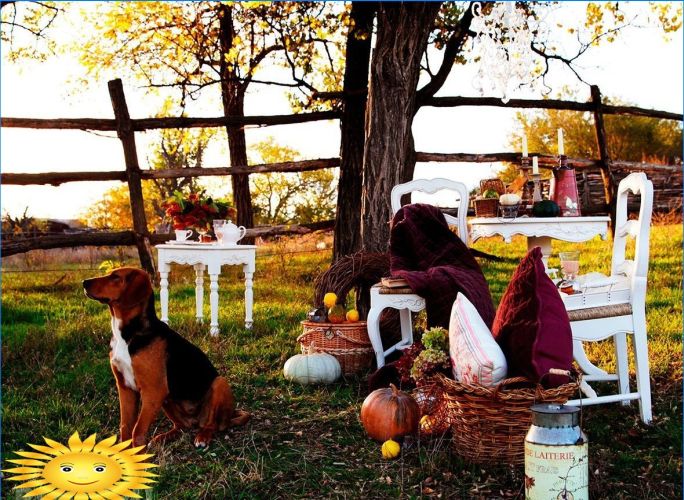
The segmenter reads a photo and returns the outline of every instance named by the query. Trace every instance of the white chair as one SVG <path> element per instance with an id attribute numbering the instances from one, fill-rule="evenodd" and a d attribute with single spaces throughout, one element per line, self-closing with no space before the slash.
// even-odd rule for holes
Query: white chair
<path id="1" fill-rule="evenodd" d="M 617 195 L 616 219 L 611 270 L 611 276 L 596 278 L 596 273 L 585 277 L 583 293 L 562 296 L 570 318 L 573 338 L 573 356 L 584 373 L 582 390 L 588 397 L 580 399 L 582 406 L 620 401 L 627 406 L 631 400 L 639 400 L 641 419 L 648 424 L 652 421 L 650 382 L 645 308 L 649 254 L 649 238 L 653 196 L 653 186 L 644 173 L 632 173 L 620 182 Z M 616 359 L 616 373 L 611 374 L 595 366 L 587 359 L 582 342 L 603 340 L 614 336 Z M 637 392 L 630 392 L 627 341 L 626 334 L 632 334 L 635 359 Z M 588 383 L 592 381 L 617 381 L 618 394 L 598 396 Z M 628 220 L 627 205 L 629 192 L 642 196 L 638 220 Z M 634 260 L 626 260 L 626 243 L 629 236 L 636 238 Z M 572 400 L 567 404 L 580 405 L 580 400 Z"/>
<path id="2" fill-rule="evenodd" d="M 413 293 L 410 288 L 387 288 L 377 284 L 370 289 L 370 308 L 367 318 L 368 333 L 375 353 L 378 368 L 384 366 L 386 356 L 401 348 L 410 346 L 413 342 L 411 312 L 419 312 L 425 308 L 425 300 L 418 295 Z M 454 191 L 458 196 L 458 211 L 456 217 L 444 213 L 448 225 L 456 227 L 460 238 L 467 244 L 468 236 L 466 218 L 469 200 L 468 191 L 463 183 L 441 178 L 419 179 L 395 186 L 391 193 L 391 204 L 393 215 L 401 208 L 401 199 L 403 195 L 415 192 L 433 194 L 441 190 Z M 380 318 L 382 311 L 387 308 L 399 309 L 401 330 L 401 340 L 388 348 L 384 348 L 380 334 Z"/>

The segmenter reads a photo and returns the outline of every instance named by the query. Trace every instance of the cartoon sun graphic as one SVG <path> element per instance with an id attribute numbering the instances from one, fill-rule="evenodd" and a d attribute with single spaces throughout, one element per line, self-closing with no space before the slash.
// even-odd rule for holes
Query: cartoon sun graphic
<path id="1" fill-rule="evenodd" d="M 102 499 L 121 499 L 125 497 L 142 498 L 131 490 L 152 488 L 148 484 L 156 481 L 152 478 L 158 476 L 146 470 L 158 466 L 144 461 L 154 455 L 148 454 L 138 454 L 145 446 L 130 448 L 131 440 L 116 444 L 116 435 L 96 443 L 96 433 L 82 441 L 76 431 L 68 440 L 68 446 L 44 437 L 47 446 L 30 444 L 28 445 L 39 452 L 19 451 L 14 453 L 26 458 L 7 460 L 21 466 L 2 471 L 16 475 L 6 479 L 14 481 L 26 481 L 15 488 L 34 488 L 23 496 L 30 497 L 41 495 L 43 499 L 71 498 L 75 500 Z"/>

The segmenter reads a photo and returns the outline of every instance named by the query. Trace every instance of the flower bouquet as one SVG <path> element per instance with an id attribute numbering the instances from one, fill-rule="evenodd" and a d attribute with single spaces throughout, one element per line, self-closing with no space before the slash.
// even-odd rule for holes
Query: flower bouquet
<path id="1" fill-rule="evenodd" d="M 232 207 L 229 203 L 223 200 L 215 200 L 210 197 L 206 196 L 204 192 L 185 195 L 178 191 L 175 191 L 172 197 L 165 201 L 162 206 L 165 210 L 166 216 L 170 218 L 173 224 L 173 229 L 181 230 L 186 229 L 195 229 L 200 235 L 208 233 L 212 228 L 212 221 L 215 219 L 234 219 L 237 213 L 236 209 Z"/>

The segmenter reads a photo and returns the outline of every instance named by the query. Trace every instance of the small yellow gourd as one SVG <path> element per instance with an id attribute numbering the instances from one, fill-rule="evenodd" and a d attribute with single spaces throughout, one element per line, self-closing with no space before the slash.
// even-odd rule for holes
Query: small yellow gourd
<path id="1" fill-rule="evenodd" d="M 350 322 L 355 322 L 359 321 L 359 312 L 355 309 L 350 309 L 346 314 L 346 320 Z"/>
<path id="2" fill-rule="evenodd" d="M 424 433 L 429 435 L 432 431 L 433 424 L 432 420 L 429 415 L 425 415 L 420 419 L 419 426 L 420 424 L 420 430 Z"/>
<path id="3" fill-rule="evenodd" d="M 329 292 L 324 295 L 323 303 L 327 310 L 331 308 L 336 304 L 337 300 L 337 296 L 334 292 Z"/>
<path id="4" fill-rule="evenodd" d="M 401 447 L 399 443 L 391 439 L 389 439 L 382 444 L 381 450 L 383 458 L 388 459 L 393 459 L 400 455 Z"/>

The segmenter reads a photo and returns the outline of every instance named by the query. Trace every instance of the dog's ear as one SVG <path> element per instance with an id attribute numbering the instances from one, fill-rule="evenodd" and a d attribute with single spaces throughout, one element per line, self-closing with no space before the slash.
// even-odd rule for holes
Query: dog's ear
<path id="1" fill-rule="evenodd" d="M 127 274 L 125 278 L 126 282 L 125 293 L 119 298 L 119 303 L 124 306 L 132 306 L 146 301 L 153 293 L 152 285 L 148 274 L 140 270 L 135 270 L 135 271 Z"/>

